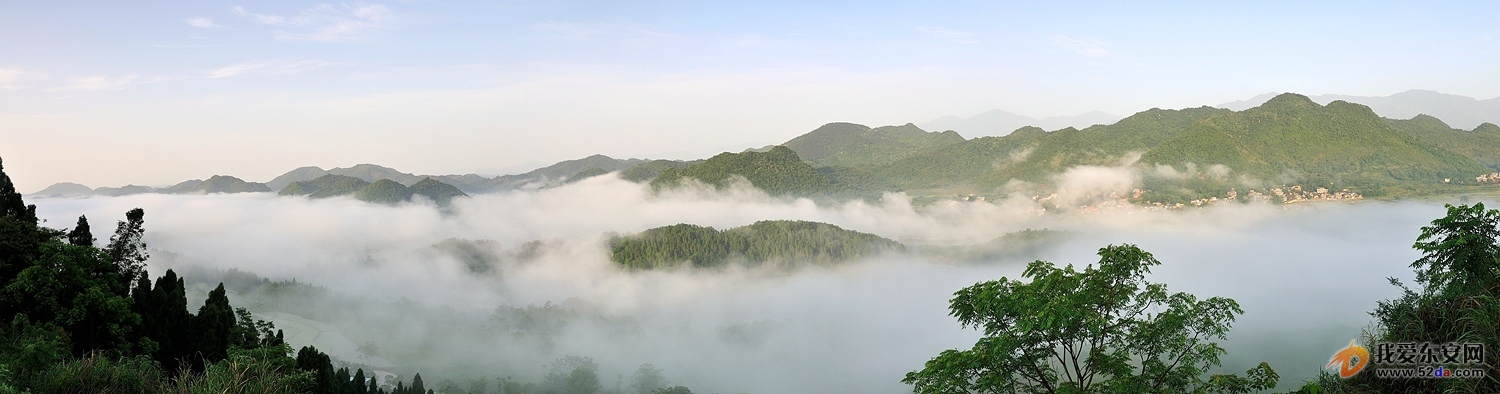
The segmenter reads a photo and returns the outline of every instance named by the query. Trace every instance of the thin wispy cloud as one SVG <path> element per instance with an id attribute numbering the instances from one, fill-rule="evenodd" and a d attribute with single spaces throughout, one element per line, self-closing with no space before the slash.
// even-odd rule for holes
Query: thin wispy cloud
<path id="1" fill-rule="evenodd" d="M 648 25 L 631 22 L 616 23 L 590 22 L 546 21 L 531 26 L 545 38 L 578 41 L 601 41 L 642 42 L 679 39 L 679 36 Z"/>
<path id="2" fill-rule="evenodd" d="M 45 75 L 40 73 L 27 71 L 19 68 L 0 68 L 0 90 L 18 90 L 30 87 L 32 81 L 46 79 Z"/>
<path id="3" fill-rule="evenodd" d="M 919 32 L 923 33 L 934 39 L 959 43 L 969 44 L 978 43 L 974 38 L 975 34 L 971 32 L 943 28 L 933 27 L 919 27 L 913 29 Z"/>
<path id="4" fill-rule="evenodd" d="M 1115 54 L 1108 49 L 1113 45 L 1109 42 L 1093 37 L 1079 38 L 1075 38 L 1064 36 L 1055 36 L 1051 38 L 1053 46 L 1073 52 L 1083 56 L 1094 57 L 1102 57 L 1114 55 Z"/>
<path id="5" fill-rule="evenodd" d="M 218 68 L 207 72 L 207 78 L 214 79 L 232 77 L 247 74 L 289 74 L 327 67 L 336 63 L 318 60 L 275 59 L 270 60 L 242 63 Z"/>
<path id="6" fill-rule="evenodd" d="M 211 19 L 206 17 L 195 17 L 186 19 L 183 21 L 189 25 L 195 27 L 209 29 L 225 27 L 217 24 Z"/>
<path id="7" fill-rule="evenodd" d="M 140 78 L 135 75 L 130 75 L 116 78 L 103 76 L 76 77 L 72 78 L 70 84 L 63 86 L 45 90 L 49 92 L 76 92 L 93 91 L 120 90 L 133 83 L 136 83 Z"/>
<path id="8" fill-rule="evenodd" d="M 151 46 L 159 48 L 179 49 L 198 48 L 211 46 L 207 44 L 154 44 Z"/>
<path id="9" fill-rule="evenodd" d="M 321 4 L 301 11 L 298 15 L 289 17 L 280 15 L 251 12 L 242 6 L 236 6 L 231 8 L 236 14 L 250 21 L 262 24 L 287 29 L 273 31 L 274 37 L 279 40 L 297 41 L 344 42 L 358 41 L 365 32 L 387 27 L 389 22 L 395 19 L 394 13 L 385 5 L 343 5 Z"/>
<path id="10" fill-rule="evenodd" d="M 279 16 L 253 13 L 245 10 L 243 6 L 235 6 L 230 8 L 237 14 L 251 21 L 263 24 L 274 25 L 283 24 L 286 20 L 286 18 Z"/>

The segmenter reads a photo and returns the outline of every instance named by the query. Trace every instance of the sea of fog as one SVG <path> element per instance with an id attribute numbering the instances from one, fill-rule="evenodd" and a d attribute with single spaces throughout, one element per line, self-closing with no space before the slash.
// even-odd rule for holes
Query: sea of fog
<path id="1" fill-rule="evenodd" d="M 1029 256 L 1063 264 L 1091 264 L 1099 247 L 1117 243 L 1136 243 L 1163 262 L 1149 278 L 1201 297 L 1224 296 L 1237 300 L 1245 310 L 1229 336 L 1223 372 L 1239 372 L 1266 360 L 1283 376 L 1282 388 L 1297 387 L 1367 325 L 1376 302 L 1399 294 L 1386 277 L 1412 278 L 1409 264 L 1419 256 L 1411 247 L 1421 226 L 1445 213 L 1439 202 L 1365 202 L 1286 205 L 1236 204 L 1172 211 L 1120 207 L 1092 212 L 1045 212 L 1025 195 L 988 202 L 941 203 L 914 208 L 902 194 L 889 194 L 876 203 L 855 202 L 834 206 L 773 198 L 751 188 L 692 188 L 657 194 L 609 174 L 558 188 L 474 196 L 442 209 L 422 202 L 389 207 L 342 198 L 316 200 L 267 194 L 159 195 L 32 200 L 49 227 L 68 227 L 87 214 L 101 243 L 128 208 L 144 207 L 153 276 L 172 268 L 238 269 L 276 280 L 297 279 L 359 301 L 349 315 L 410 314 L 429 309 L 419 318 L 386 318 L 391 324 L 378 327 L 340 327 L 353 343 L 379 342 L 390 362 L 452 379 L 511 377 L 537 381 L 546 363 L 564 355 L 584 355 L 598 362 L 604 387 L 626 384 L 639 364 L 660 366 L 670 381 L 704 393 L 911 392 L 899 379 L 945 349 L 970 347 L 980 334 L 959 326 L 946 309 L 951 293 L 974 282 L 1017 276 L 1026 262 L 1020 258 L 968 263 L 932 261 L 916 254 L 889 255 L 834 267 L 807 268 L 790 273 L 741 268 L 713 271 L 626 272 L 608 262 L 607 237 L 680 222 L 726 228 L 774 218 L 820 221 L 917 245 L 979 244 L 1022 229 L 1060 229 L 1068 235 Z M 549 304 L 588 312 L 552 330 L 543 341 L 487 331 L 497 307 Z M 486 240 L 497 256 L 513 256 L 529 242 L 541 240 L 526 259 L 503 259 L 491 273 L 475 274 L 451 254 L 439 252 L 433 245 L 452 239 Z"/>

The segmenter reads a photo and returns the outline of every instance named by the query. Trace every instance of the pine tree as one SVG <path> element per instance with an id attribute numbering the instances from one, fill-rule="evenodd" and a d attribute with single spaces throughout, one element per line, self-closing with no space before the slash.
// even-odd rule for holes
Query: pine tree
<path id="1" fill-rule="evenodd" d="M 176 373 L 182 359 L 191 355 L 195 344 L 193 333 L 193 317 L 188 311 L 184 280 L 176 275 L 174 271 L 169 269 L 155 283 L 154 287 L 138 285 L 134 291 L 139 294 L 149 291 L 149 296 L 136 299 L 147 298 L 148 302 L 138 302 L 133 306 L 136 312 L 142 316 L 143 330 L 148 338 L 156 342 L 159 348 L 155 358 L 169 373 Z"/>
<path id="2" fill-rule="evenodd" d="M 231 335 L 234 329 L 236 321 L 235 313 L 227 298 L 224 286 L 221 282 L 209 295 L 204 304 L 193 319 L 194 331 L 198 334 L 197 349 L 204 361 L 211 363 L 224 359 L 227 355 L 227 351 L 231 342 Z"/>
<path id="3" fill-rule="evenodd" d="M 311 346 L 304 346 L 298 353 L 295 369 L 312 372 L 314 376 L 314 387 L 310 392 L 320 394 L 333 394 L 338 392 L 330 357 Z"/>
<path id="4" fill-rule="evenodd" d="M 95 240 L 91 233 L 86 217 L 81 215 L 74 229 L 67 234 L 68 239 L 70 244 L 78 246 L 93 246 Z"/>
<path id="5" fill-rule="evenodd" d="M 414 375 L 411 386 L 409 390 L 414 393 L 426 393 L 420 373 Z"/>
<path id="6" fill-rule="evenodd" d="M 362 368 L 357 370 L 351 383 L 353 390 L 351 391 L 355 394 L 367 394 L 368 390 L 366 385 L 364 372 Z"/>
<path id="7" fill-rule="evenodd" d="M 335 372 L 332 383 L 333 394 L 345 394 L 353 391 L 350 382 L 352 378 L 346 366 L 345 368 L 340 368 Z"/>

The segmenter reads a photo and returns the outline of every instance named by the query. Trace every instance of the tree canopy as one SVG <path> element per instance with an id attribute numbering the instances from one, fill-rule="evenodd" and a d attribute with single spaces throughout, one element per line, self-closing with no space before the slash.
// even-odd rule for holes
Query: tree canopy
<path id="1" fill-rule="evenodd" d="M 980 329 L 985 335 L 969 350 L 948 350 L 927 362 L 924 368 L 907 374 L 903 382 L 913 385 L 917 393 L 1145 393 L 1246 392 L 1273 388 L 1278 380 L 1274 371 L 1264 362 L 1244 375 L 1206 375 L 1216 367 L 1225 351 L 1211 340 L 1223 340 L 1236 316 L 1243 313 L 1236 301 L 1220 297 L 1201 299 L 1189 293 L 1169 293 L 1163 284 L 1145 282 L 1145 275 L 1159 262 L 1150 254 L 1132 245 L 1114 245 L 1099 249 L 1100 261 L 1078 272 L 1071 265 L 1060 268 L 1043 260 L 1030 263 L 1021 275 L 1030 282 L 1001 278 L 959 290 L 950 302 L 950 312 L 963 326 Z"/>

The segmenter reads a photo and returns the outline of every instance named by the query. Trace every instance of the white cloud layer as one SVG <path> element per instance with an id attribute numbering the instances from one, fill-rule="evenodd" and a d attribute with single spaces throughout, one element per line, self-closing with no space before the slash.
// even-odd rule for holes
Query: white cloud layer
<path id="1" fill-rule="evenodd" d="M 1074 234 L 1038 252 L 1036 257 L 1076 266 L 1096 261 L 1093 251 L 1110 243 L 1137 243 L 1163 262 L 1151 279 L 1168 283 L 1171 290 L 1236 298 L 1246 311 L 1231 335 L 1224 373 L 1240 371 L 1268 360 L 1288 383 L 1308 376 L 1365 324 L 1375 301 L 1397 295 L 1384 277 L 1411 277 L 1407 264 L 1417 256 L 1408 246 L 1422 224 L 1442 214 L 1441 206 L 1423 203 L 1328 204 L 1292 207 L 1238 204 L 1174 212 L 1122 209 L 1098 213 L 1039 213 L 1030 198 L 912 207 L 902 194 L 888 194 L 882 202 L 820 207 L 808 201 L 775 199 L 752 189 L 685 189 L 654 196 L 641 186 L 606 175 L 556 189 L 484 195 L 457 200 L 450 214 L 421 203 L 390 207 L 343 199 L 310 200 L 262 194 L 190 196 L 146 195 L 112 198 L 34 200 L 49 225 L 69 224 L 86 213 L 103 239 L 111 221 L 133 206 L 146 208 L 147 243 L 157 252 L 150 268 L 154 275 L 169 267 L 237 268 L 273 278 L 296 278 L 365 300 L 350 314 L 406 316 L 376 331 L 342 327 L 358 343 L 374 339 L 393 349 L 420 347 L 430 355 L 387 356 L 397 363 L 453 375 L 534 377 L 542 363 L 568 353 L 598 359 L 606 385 L 644 362 L 658 365 L 673 381 L 703 392 L 910 392 L 898 379 L 944 349 L 971 346 L 977 333 L 959 328 L 945 310 L 951 292 L 975 282 L 1017 275 L 1024 261 L 1008 258 L 981 264 L 934 263 L 921 255 L 893 255 L 831 268 L 806 269 L 792 274 L 739 269 L 716 272 L 624 272 L 610 264 L 604 241 L 607 233 L 629 233 L 668 224 L 689 223 L 726 228 L 768 219 L 815 220 L 893 238 L 909 244 L 974 244 L 1025 228 L 1049 228 Z M 549 302 L 599 314 L 602 319 L 574 321 L 556 328 L 545 346 L 483 330 L 496 306 L 540 305 Z M 455 257 L 435 252 L 431 245 L 450 238 L 493 240 L 496 252 L 515 251 L 528 241 L 547 240 L 535 259 L 504 262 L 494 274 L 471 275 Z M 1131 176 L 1106 168 L 1081 168 L 1064 178 L 1080 191 L 1112 190 Z M 393 312 L 402 297 L 445 313 Z"/>

